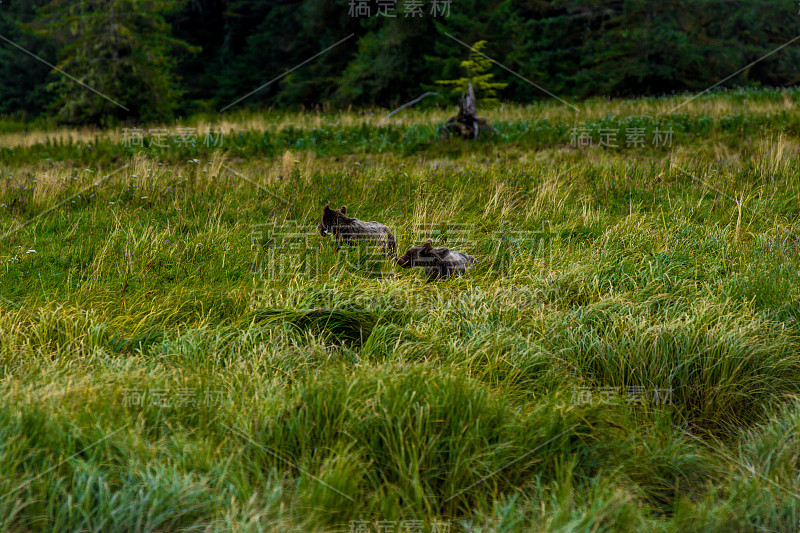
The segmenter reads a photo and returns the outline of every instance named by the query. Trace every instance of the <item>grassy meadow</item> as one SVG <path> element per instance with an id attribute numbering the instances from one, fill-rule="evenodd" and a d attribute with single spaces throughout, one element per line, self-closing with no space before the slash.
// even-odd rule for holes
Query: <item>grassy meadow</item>
<path id="1" fill-rule="evenodd" d="M 799 90 L 761 90 L 621 101 L 591 100 L 573 109 L 555 102 L 481 110 L 498 130 L 473 142 L 442 138 L 440 126 L 454 111 L 448 108 L 406 110 L 379 124 L 388 111 L 237 112 L 140 127 L 141 131 L 74 129 L 40 123 L 0 122 L 0 531 L 111 531 L 652 532 L 797 531 L 800 523 L 800 139 Z M 399 253 L 427 239 L 476 256 L 480 263 L 465 275 L 443 283 L 426 283 L 421 269 L 402 270 L 365 246 L 337 250 L 315 227 L 327 202 L 362 220 L 381 220 L 397 235 Z M 576 127 L 592 146 L 572 146 Z"/>

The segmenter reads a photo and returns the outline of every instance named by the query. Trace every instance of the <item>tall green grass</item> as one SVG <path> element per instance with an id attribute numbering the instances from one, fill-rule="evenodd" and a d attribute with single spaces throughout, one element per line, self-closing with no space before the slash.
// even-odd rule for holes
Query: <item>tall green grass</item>
<path id="1" fill-rule="evenodd" d="M 357 528 L 449 525 L 451 531 L 785 531 L 798 527 L 797 439 L 800 372 L 797 132 L 774 111 L 787 95 L 733 94 L 699 99 L 684 120 L 685 136 L 670 149 L 570 149 L 525 140 L 530 123 L 507 107 L 499 138 L 463 144 L 437 138 L 434 125 L 393 126 L 387 130 L 350 124 L 313 132 L 318 116 L 282 116 L 301 125 L 295 130 L 244 133 L 248 149 L 162 156 L 148 149 L 125 152 L 111 141 L 98 141 L 86 166 L 74 143 L 60 145 L 45 162 L 38 158 L 56 143 L 4 151 L 0 196 L 0 381 L 0 528 L 11 531 L 348 531 Z M 400 269 L 366 246 L 337 250 L 315 230 L 321 208 L 329 201 L 362 220 L 380 220 L 395 231 L 400 250 L 428 239 L 478 257 L 479 265 L 452 281 L 427 284 L 421 271 Z M 589 103 L 586 110 L 602 127 L 605 114 L 627 112 L 629 123 L 657 123 L 640 111 L 663 110 L 681 100 Z M 259 147 L 258 136 L 290 135 L 319 141 L 314 145 Z M 402 145 L 411 131 L 429 136 L 430 144 L 410 151 Z M 358 134 L 373 140 L 365 150 L 340 142 Z M 541 110 L 564 129 L 569 122 L 551 108 Z"/>

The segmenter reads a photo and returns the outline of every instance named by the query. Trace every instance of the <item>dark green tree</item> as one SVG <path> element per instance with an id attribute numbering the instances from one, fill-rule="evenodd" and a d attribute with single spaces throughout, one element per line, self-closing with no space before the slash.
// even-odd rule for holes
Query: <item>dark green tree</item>
<path id="1" fill-rule="evenodd" d="M 46 89 L 48 78 L 51 68 L 29 54 L 34 54 L 51 63 L 55 62 L 55 47 L 46 41 L 24 31 L 23 26 L 36 18 L 36 9 L 48 0 L 34 0 L 10 2 L 6 0 L 0 7 L 0 34 L 6 39 L 0 39 L 0 106 L 0 114 L 36 115 L 42 112 L 52 100 L 52 95 Z"/>
<path id="2" fill-rule="evenodd" d="M 551 90 L 558 94 L 586 97 L 594 95 L 629 96 L 703 90 L 774 50 L 794 37 L 793 28 L 779 21 L 796 15 L 796 7 L 790 0 L 767 0 L 758 3 L 726 0 L 664 0 L 657 2 L 642 0 L 556 0 L 543 17 L 525 21 L 521 24 L 529 38 L 520 43 L 510 62 L 537 79 L 546 80 Z M 796 84 L 800 65 L 797 49 L 788 49 L 762 61 L 725 82 L 723 86 L 746 85 L 756 80 L 768 80 L 772 85 Z"/>
<path id="3" fill-rule="evenodd" d="M 371 17 L 362 21 L 368 31 L 355 46 L 355 51 L 346 69 L 336 77 L 337 88 L 333 99 L 341 106 L 349 105 L 394 107 L 419 96 L 421 91 L 420 82 L 431 78 L 435 71 L 421 59 L 433 46 L 436 40 L 435 19 L 429 12 L 430 6 L 419 16 L 405 16 L 412 8 L 399 1 L 391 17 Z"/>
<path id="4" fill-rule="evenodd" d="M 47 37 L 60 47 L 57 67 L 83 83 L 79 83 L 63 74 L 49 87 L 56 93 L 53 108 L 59 120 L 70 123 L 100 123 L 123 119 L 147 121 L 165 120 L 173 116 L 181 94 L 175 69 L 176 63 L 175 54 L 194 52 L 198 49 L 170 36 L 170 26 L 163 17 L 181 7 L 178 2 L 151 0 L 54 0 L 40 10 L 40 15 L 33 25 L 37 33 Z"/>
<path id="5" fill-rule="evenodd" d="M 230 0 L 225 11 L 226 37 L 218 51 L 222 59 L 218 75 L 216 98 L 219 107 L 223 107 L 301 64 L 297 69 L 237 104 L 236 109 L 260 104 L 278 107 L 311 107 L 329 103 L 336 86 L 336 78 L 345 68 L 357 49 L 359 36 L 363 34 L 360 20 L 348 16 L 348 3 L 325 0 L 274 0 L 268 3 L 256 0 Z M 351 34 L 355 36 L 306 63 L 311 58 Z"/>

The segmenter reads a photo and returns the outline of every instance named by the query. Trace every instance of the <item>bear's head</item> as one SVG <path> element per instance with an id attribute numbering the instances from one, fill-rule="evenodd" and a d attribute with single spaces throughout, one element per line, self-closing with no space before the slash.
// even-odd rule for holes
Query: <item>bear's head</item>
<path id="1" fill-rule="evenodd" d="M 320 234 L 324 236 L 327 233 L 337 233 L 337 229 L 346 224 L 353 221 L 352 219 L 346 216 L 346 206 L 342 206 L 340 210 L 333 209 L 332 210 L 328 203 L 324 208 L 319 226 Z"/>
<path id="2" fill-rule="evenodd" d="M 405 254 L 397 259 L 397 264 L 403 268 L 434 266 L 441 259 L 433 248 L 432 240 L 428 239 L 424 244 L 415 246 L 407 250 Z"/>

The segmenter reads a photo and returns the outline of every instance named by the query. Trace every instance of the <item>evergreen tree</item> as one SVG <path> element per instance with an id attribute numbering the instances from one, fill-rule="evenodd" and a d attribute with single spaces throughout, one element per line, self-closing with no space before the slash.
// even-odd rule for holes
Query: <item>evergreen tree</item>
<path id="1" fill-rule="evenodd" d="M 461 67 L 466 76 L 455 80 L 441 80 L 436 83 L 441 85 L 452 86 L 451 94 L 458 96 L 464 95 L 467 91 L 468 85 L 472 84 L 477 100 L 484 105 L 494 105 L 499 102 L 495 97 L 498 90 L 503 89 L 509 85 L 505 83 L 492 82 L 493 74 L 488 72 L 492 66 L 492 62 L 482 51 L 486 45 L 486 41 L 478 41 L 471 47 L 469 59 L 462 62 Z"/>
<path id="2" fill-rule="evenodd" d="M 435 71 L 421 59 L 436 43 L 435 18 L 428 9 L 415 13 L 412 6 L 399 1 L 390 16 L 374 16 L 362 21 L 368 31 L 357 44 L 357 52 L 344 70 L 336 79 L 337 89 L 333 99 L 340 105 L 378 105 L 386 107 L 395 107 L 420 95 L 420 81 L 431 79 Z"/>
<path id="3" fill-rule="evenodd" d="M 40 10 L 40 16 L 34 25 L 39 34 L 49 37 L 60 47 L 58 68 L 81 81 L 83 85 L 66 76 L 59 76 L 50 88 L 56 93 L 54 108 L 58 119 L 71 123 L 99 123 L 113 119 L 136 119 L 144 121 L 164 120 L 170 118 L 177 106 L 180 94 L 173 53 L 180 51 L 191 52 L 197 50 L 170 36 L 170 27 L 163 16 L 179 7 L 176 2 L 152 0 L 84 0 L 80 2 L 69 0 L 54 0 Z"/>
<path id="4" fill-rule="evenodd" d="M 55 62 L 55 48 L 43 39 L 39 39 L 24 30 L 23 25 L 32 21 L 36 16 L 36 8 L 44 4 L 46 0 L 29 0 L 13 2 L 6 0 L 0 8 L 0 34 L 6 39 L 0 39 L 0 108 L 0 114 L 40 114 L 52 100 L 52 96 L 46 89 L 50 67 L 30 54 L 34 54 L 51 63 Z"/>
<path id="5" fill-rule="evenodd" d="M 180 55 L 175 69 L 183 81 L 181 88 L 183 94 L 178 106 L 178 112 L 185 114 L 200 112 L 216 112 L 219 108 L 218 97 L 221 85 L 225 84 L 231 75 L 228 69 L 231 61 L 242 51 L 234 48 L 252 32 L 261 13 L 244 12 L 240 17 L 231 7 L 228 0 L 188 0 L 183 8 L 165 16 L 175 38 L 195 45 L 200 49 L 197 53 Z M 240 22 L 241 26 L 234 24 L 234 21 Z"/>

